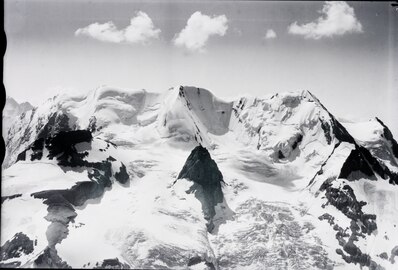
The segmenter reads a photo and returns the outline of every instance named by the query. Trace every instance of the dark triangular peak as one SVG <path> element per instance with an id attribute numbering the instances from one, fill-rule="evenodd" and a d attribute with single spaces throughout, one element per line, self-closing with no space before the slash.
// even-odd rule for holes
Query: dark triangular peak
<path id="1" fill-rule="evenodd" d="M 345 142 L 353 144 L 355 146 L 341 168 L 339 178 L 344 178 L 351 181 L 358 180 L 362 178 L 367 178 L 373 180 L 377 180 L 376 174 L 380 176 L 384 179 L 389 179 L 390 184 L 398 184 L 398 176 L 396 173 L 392 172 L 375 157 L 372 154 L 369 150 L 364 147 L 360 146 L 346 129 L 326 108 L 310 91 L 306 91 L 330 116 L 330 122 L 323 122 L 321 118 L 321 125 L 329 144 L 333 134 L 338 141 L 334 148 L 338 147 L 341 142 Z M 398 152 L 398 146 L 390 131 L 380 120 L 376 118 L 379 123 L 384 127 L 384 137 L 391 142 L 392 146 L 396 148 L 396 152 Z"/>
<path id="2" fill-rule="evenodd" d="M 339 178 L 344 178 L 350 181 L 358 180 L 362 178 L 366 178 L 372 180 L 376 180 L 376 174 L 384 179 L 388 179 L 390 184 L 398 184 L 398 175 L 395 173 L 389 170 L 389 168 L 381 163 L 378 159 L 373 156 L 370 151 L 365 148 L 361 146 L 356 145 L 356 149 L 352 150 L 350 154 L 344 163 L 341 169 L 340 173 Z"/>
<path id="3" fill-rule="evenodd" d="M 212 159 L 208 150 L 201 145 L 200 145 L 193 149 L 186 162 L 182 170 L 178 176 L 178 179 L 185 178 L 195 182 L 203 186 L 213 186 L 211 185 L 221 186 L 221 182 L 223 182 L 223 175 L 219 170 L 216 162 Z"/>
<path id="4" fill-rule="evenodd" d="M 208 221 L 207 228 L 210 233 L 214 228 L 213 218 L 216 214 L 215 207 L 218 203 L 222 203 L 224 199 L 221 184 L 223 181 L 223 174 L 220 172 L 216 163 L 211 157 L 207 149 L 200 145 L 193 149 L 186 162 L 182 170 L 178 176 L 178 180 L 184 178 L 194 182 L 194 184 L 189 191 L 195 193 L 196 198 L 201 202 L 205 219 Z"/>
<path id="5" fill-rule="evenodd" d="M 356 149 L 352 150 L 350 154 L 344 163 L 341 169 L 340 173 L 339 178 L 344 178 L 351 181 L 358 180 L 362 178 L 366 178 L 372 180 L 376 180 L 375 174 L 371 165 L 365 157 L 364 152 L 370 154 L 365 148 L 361 147 L 357 147 Z M 368 155 L 375 163 L 378 169 L 379 169 L 379 173 L 382 172 L 382 169 L 378 163 L 374 161 L 372 156 Z"/>

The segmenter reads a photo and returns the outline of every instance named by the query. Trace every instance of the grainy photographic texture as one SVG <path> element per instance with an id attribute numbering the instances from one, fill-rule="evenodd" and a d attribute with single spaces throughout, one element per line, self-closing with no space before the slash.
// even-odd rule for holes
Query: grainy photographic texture
<path id="1" fill-rule="evenodd" d="M 0 267 L 41 268 L 203 269 L 271 269 L 350 269 L 389 270 L 398 269 L 398 57 L 398 6 L 387 2 L 165 1 L 6 0 L 4 17 L 7 48 L 4 57 L 4 84 L 7 96 L 2 118 L 2 134 L 7 149 L 2 165 Z"/>

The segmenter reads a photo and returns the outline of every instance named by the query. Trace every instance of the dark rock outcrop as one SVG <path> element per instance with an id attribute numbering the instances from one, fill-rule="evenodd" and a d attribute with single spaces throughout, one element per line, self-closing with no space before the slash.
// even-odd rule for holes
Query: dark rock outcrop
<path id="1" fill-rule="evenodd" d="M 211 270 L 215 270 L 216 269 L 213 263 L 208 261 L 204 259 L 199 256 L 195 256 L 195 257 L 190 258 L 187 265 L 188 267 L 199 264 L 200 263 L 204 262 L 207 267 L 207 269 Z"/>
<path id="2" fill-rule="evenodd" d="M 84 159 L 87 153 L 78 153 L 75 147 L 76 144 L 84 142 L 90 143 L 92 139 L 91 131 L 85 130 L 76 130 L 74 131 L 64 131 L 59 133 L 54 136 L 45 139 L 45 144 L 42 143 L 42 138 L 35 141 L 31 147 L 25 151 L 30 150 L 33 152 L 32 156 L 36 155 L 37 151 L 43 151 L 44 146 L 48 149 L 49 153 L 48 158 L 52 159 L 56 158 L 60 166 L 65 166 L 65 169 L 76 167 L 85 167 L 88 171 L 88 177 L 94 181 L 85 181 L 77 183 L 69 189 L 61 190 L 45 190 L 31 194 L 36 198 L 45 199 L 45 203 L 50 206 L 54 203 L 70 204 L 74 206 L 81 206 L 89 199 L 93 199 L 102 196 L 106 188 L 112 185 L 111 179 L 112 173 L 112 162 L 116 160 L 110 156 L 107 159 L 100 162 L 90 162 Z M 128 176 L 124 164 L 122 164 L 121 168 L 116 178 L 123 184 L 128 180 Z M 42 148 L 37 147 L 40 145 Z"/>
<path id="3" fill-rule="evenodd" d="M 376 117 L 376 119 L 383 127 L 383 134 L 384 138 L 390 142 L 393 153 L 396 159 L 397 158 L 398 160 L 398 144 L 396 140 L 394 138 L 391 132 L 388 128 L 380 119 Z"/>
<path id="4" fill-rule="evenodd" d="M 106 259 L 101 262 L 101 264 L 97 263 L 95 267 L 92 269 L 131 269 L 131 268 L 128 264 L 120 262 L 118 258 L 115 258 L 111 259 Z"/>
<path id="5" fill-rule="evenodd" d="M 205 218 L 208 222 L 207 227 L 209 232 L 213 231 L 214 225 L 212 219 L 215 215 L 215 207 L 218 203 L 222 203 L 224 198 L 223 195 L 221 183 L 223 183 L 223 174 L 220 172 L 216 163 L 211 157 L 207 149 L 199 145 L 192 151 L 177 178 L 178 179 L 184 178 L 193 181 L 195 184 L 191 187 L 190 192 L 194 192 L 196 197 L 201 201 Z"/>
<path id="6" fill-rule="evenodd" d="M 43 202 L 50 205 L 54 202 L 52 201 L 58 202 L 60 197 L 61 197 L 66 201 L 74 206 L 82 206 L 88 199 L 92 199 L 100 197 L 104 194 L 106 188 L 111 187 L 112 183 L 110 179 L 112 175 L 111 167 L 112 167 L 111 163 L 108 159 L 100 163 L 91 163 L 87 162 L 87 168 L 92 170 L 88 172 L 88 177 L 94 181 L 86 181 L 78 182 L 73 186 L 69 189 L 61 190 L 46 190 L 38 192 L 32 194 L 33 197 L 43 199 L 47 199 Z"/>
<path id="7" fill-rule="evenodd" d="M 129 177 L 128 173 L 127 172 L 126 167 L 123 163 L 119 170 L 120 171 L 115 173 L 115 178 L 119 183 L 124 184 L 128 181 Z"/>
<path id="8" fill-rule="evenodd" d="M 38 256 L 34 261 L 34 267 L 37 268 L 72 268 L 65 262 L 59 257 L 56 250 L 52 248 L 46 248 L 43 252 L 43 253 Z"/>
<path id="9" fill-rule="evenodd" d="M 36 124 L 37 135 L 37 139 L 43 138 L 47 138 L 56 134 L 63 131 L 71 131 L 71 129 L 69 125 L 69 118 L 67 114 L 66 114 L 61 111 L 62 112 L 58 112 L 54 113 L 47 118 L 49 119 L 39 119 L 37 126 Z M 45 122 L 45 124 L 42 123 Z"/>
<path id="10" fill-rule="evenodd" d="M 379 257 L 383 259 L 388 260 L 388 254 L 386 252 L 382 252 L 384 253 L 379 254 Z"/>
<path id="11" fill-rule="evenodd" d="M 361 229 L 363 233 L 370 234 L 377 229 L 376 219 L 376 215 L 368 214 L 363 213 L 362 207 L 368 203 L 362 201 L 358 201 L 352 189 L 349 185 L 344 185 L 342 189 L 332 187 L 330 182 L 326 181 L 321 187 L 321 191 L 325 190 L 325 195 L 329 203 L 334 206 L 350 219 L 356 222 L 360 220 L 361 225 Z"/>
<path id="12" fill-rule="evenodd" d="M 363 147 L 355 144 L 355 148 L 350 154 L 344 163 L 339 174 L 339 178 L 344 178 L 351 181 L 358 180 L 364 178 L 372 180 L 376 180 L 376 174 L 385 179 L 389 179 L 389 184 L 398 184 L 398 175 L 390 171 L 388 167 L 383 164 L 376 158 L 372 155 L 370 151 Z"/>
<path id="13" fill-rule="evenodd" d="M 31 146 L 18 155 L 17 161 L 24 160 L 30 158 L 26 156 L 27 151 L 31 151 L 32 153 L 30 157 L 31 161 L 36 160 L 41 160 L 43 156 L 43 150 L 45 146 L 49 152 L 48 158 L 52 159 L 55 157 L 59 161 L 59 165 L 68 166 L 82 166 L 86 165 L 82 162 L 85 155 L 84 153 L 78 153 L 75 148 L 75 144 L 83 142 L 91 142 L 92 138 L 91 132 L 87 130 L 76 130 L 74 131 L 63 131 L 58 133 L 53 136 L 50 136 L 46 138 L 39 138 L 33 142 Z"/>
<path id="14" fill-rule="evenodd" d="M 334 228 L 337 231 L 336 238 L 344 250 L 338 249 L 335 251 L 348 263 L 360 264 L 362 266 L 377 266 L 377 265 L 368 254 L 363 253 L 355 243 L 359 237 L 363 238 L 367 235 L 369 235 L 377 229 L 376 219 L 376 215 L 370 214 L 366 214 L 362 211 L 362 207 L 366 205 L 366 202 L 358 201 L 353 190 L 349 185 L 345 185 L 341 188 L 336 188 L 332 186 L 333 179 L 329 179 L 323 183 L 320 189 L 321 191 L 325 191 L 325 195 L 327 202 L 335 207 L 352 221 L 348 230 L 344 230 L 335 223 Z M 329 214 L 324 214 L 319 218 L 328 220 L 331 225 L 334 223 Z M 348 240 L 344 239 L 348 237 Z"/>
<path id="15" fill-rule="evenodd" d="M 70 222 L 74 222 L 74 220 L 77 215 L 74 207 L 83 205 L 90 199 L 100 198 L 108 188 L 112 187 L 112 175 L 120 183 L 125 184 L 129 178 L 125 165 L 121 163 L 121 167 L 117 173 L 112 171 L 112 163 L 117 160 L 111 156 L 104 160 L 96 162 L 88 161 L 84 158 L 89 154 L 88 151 L 79 153 L 75 146 L 80 143 L 91 143 L 93 138 L 90 130 L 75 130 L 73 131 L 62 131 L 52 136 L 45 138 L 40 138 L 33 143 L 29 148 L 19 155 L 20 160 L 28 159 L 27 153 L 29 153 L 31 160 L 42 160 L 44 147 L 48 150 L 48 154 L 47 158 L 56 160 L 63 170 L 74 170 L 77 166 L 87 170 L 88 177 L 92 181 L 84 181 L 78 182 L 68 189 L 52 190 L 43 190 L 30 195 L 36 198 L 44 199 L 44 203 L 48 206 L 46 219 L 51 223 L 47 229 L 46 234 L 48 242 L 48 247 L 35 261 L 36 267 L 55 268 L 67 268 L 68 266 L 57 254 L 55 246 L 68 236 Z"/>
<path id="16" fill-rule="evenodd" d="M 292 145 L 292 148 L 294 151 L 301 142 L 303 138 L 303 135 L 301 134 L 299 134 L 296 139 Z"/>
<path id="17" fill-rule="evenodd" d="M 23 195 L 21 194 L 13 194 L 15 195 L 6 196 L 2 196 L 1 199 L 1 205 L 4 201 L 8 200 L 11 200 L 15 198 L 21 197 Z"/>
<path id="18" fill-rule="evenodd" d="M 327 213 L 325 213 L 318 217 L 319 220 L 327 220 L 330 225 L 334 225 L 334 217 Z"/>
<path id="19" fill-rule="evenodd" d="M 44 142 L 45 142 L 44 138 L 40 138 L 33 142 L 33 143 L 29 148 L 22 152 L 17 156 L 17 161 L 24 160 L 26 160 L 26 153 L 29 149 L 30 150 L 33 152 L 30 158 L 31 161 L 38 160 L 39 160 L 42 158 L 43 154 Z"/>
<path id="20" fill-rule="evenodd" d="M 0 261 L 4 261 L 13 258 L 18 258 L 22 256 L 22 254 L 29 254 L 33 252 L 34 248 L 34 242 L 29 237 L 24 234 L 20 232 L 20 233 L 15 234 L 13 238 L 10 240 L 6 241 L 4 245 L 1 248 L 0 257 Z"/>
<path id="21" fill-rule="evenodd" d="M 395 257 L 398 256 L 398 246 L 395 246 L 391 251 L 390 259 L 391 263 L 395 263 Z"/>
<path id="22" fill-rule="evenodd" d="M 4 269 L 12 268 L 16 268 L 20 266 L 22 264 L 18 261 L 14 261 L 16 262 L 5 263 L 1 263 L 0 261 L 0 268 L 6 268 Z"/>
<path id="23" fill-rule="evenodd" d="M 48 137 L 46 140 L 46 147 L 49 151 L 49 158 L 51 159 L 56 156 L 61 155 L 61 157 L 58 157 L 58 160 L 61 160 L 65 158 L 64 156 L 69 156 L 73 159 L 74 158 L 80 158 L 75 156 L 77 153 L 75 148 L 74 148 L 76 144 L 84 142 L 91 142 L 92 138 L 93 138 L 91 132 L 88 130 L 76 130 L 74 131 L 66 131 L 68 132 L 63 131 L 58 133 L 54 136 Z"/>
<path id="24" fill-rule="evenodd" d="M 178 179 L 185 178 L 203 186 L 217 186 L 221 187 L 221 182 L 223 182 L 223 178 L 222 174 L 219 170 L 217 165 L 210 155 L 207 149 L 200 145 L 192 151 L 187 160 L 182 170 L 177 177 Z"/>
<path id="25" fill-rule="evenodd" d="M 331 128 L 336 138 L 341 142 L 346 142 L 350 143 L 355 144 L 355 140 L 354 139 L 340 122 L 336 120 L 336 119 L 333 115 L 329 113 L 329 114 L 331 118 Z"/>
<path id="26" fill-rule="evenodd" d="M 356 148 L 356 149 L 352 150 L 350 154 L 344 163 L 341 169 L 340 173 L 339 178 L 344 178 L 351 181 L 361 179 L 361 178 L 365 178 L 369 179 L 376 180 L 376 177 L 371 167 L 367 161 L 364 157 L 360 149 Z"/>
<path id="27" fill-rule="evenodd" d="M 321 128 L 323 129 L 324 133 L 326 139 L 328 144 L 331 144 L 332 140 L 331 133 L 332 131 L 330 126 L 328 122 L 321 119 L 320 118 L 321 124 Z"/>
<path id="28" fill-rule="evenodd" d="M 376 158 L 372 155 L 368 149 L 357 144 L 355 140 L 344 127 L 332 114 L 328 112 L 326 108 L 320 103 L 320 104 L 329 114 L 331 120 L 330 124 L 321 119 L 321 126 L 324 132 L 328 142 L 330 144 L 332 138 L 330 134 L 334 134 L 335 138 L 339 141 L 336 146 L 342 142 L 347 142 L 356 146 L 343 165 L 340 173 L 339 178 L 344 178 L 350 180 L 357 180 L 364 176 L 369 179 L 376 179 L 375 172 L 384 179 L 389 179 L 390 184 L 398 184 L 398 175 L 390 170 Z M 391 131 L 380 120 L 376 118 L 384 128 L 384 136 L 391 144 L 392 150 L 395 156 L 398 157 L 398 145 L 392 135 Z"/>

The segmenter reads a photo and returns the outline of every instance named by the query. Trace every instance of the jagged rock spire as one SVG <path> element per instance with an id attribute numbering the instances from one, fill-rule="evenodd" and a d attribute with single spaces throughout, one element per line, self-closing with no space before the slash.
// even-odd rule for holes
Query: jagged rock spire
<path id="1" fill-rule="evenodd" d="M 213 230 L 214 226 L 212 219 L 215 215 L 215 206 L 219 203 L 223 203 L 223 194 L 221 186 L 221 182 L 223 182 L 223 175 L 219 170 L 216 162 L 212 159 L 208 150 L 201 145 L 200 145 L 193 149 L 180 173 L 177 178 L 180 179 L 184 178 L 194 182 L 195 184 L 191 187 L 190 192 L 193 192 L 197 198 L 201 201 L 205 219 L 208 221 L 207 228 L 210 233 Z"/>

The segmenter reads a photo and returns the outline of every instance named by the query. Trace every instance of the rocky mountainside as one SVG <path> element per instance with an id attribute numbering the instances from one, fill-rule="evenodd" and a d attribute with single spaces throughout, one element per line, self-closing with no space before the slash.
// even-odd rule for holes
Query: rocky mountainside
<path id="1" fill-rule="evenodd" d="M 7 136 L 7 132 L 9 128 L 20 115 L 28 111 L 33 109 L 33 107 L 30 103 L 26 102 L 20 103 L 16 102 L 12 97 L 6 96 L 6 99 L 5 104 L 3 109 L 2 118 L 3 123 L 2 130 L 3 130 L 2 134 L 5 139 Z"/>
<path id="2" fill-rule="evenodd" d="M 181 86 L 159 93 L 101 87 L 84 96 L 59 95 L 24 113 L 8 129 L 6 141 L 7 154 L 3 164 L 4 169 L 2 183 L 1 266 L 28 267 L 118 268 L 225 269 L 383 269 L 396 269 L 398 257 L 398 144 L 388 127 L 378 118 L 359 123 L 339 122 L 314 95 L 307 91 L 280 93 L 260 98 L 247 97 L 225 102 L 203 88 Z"/>

